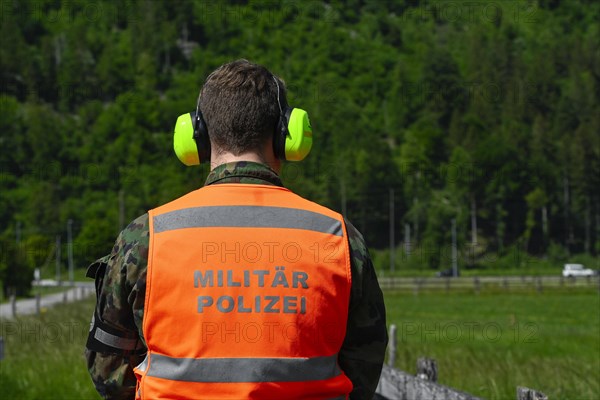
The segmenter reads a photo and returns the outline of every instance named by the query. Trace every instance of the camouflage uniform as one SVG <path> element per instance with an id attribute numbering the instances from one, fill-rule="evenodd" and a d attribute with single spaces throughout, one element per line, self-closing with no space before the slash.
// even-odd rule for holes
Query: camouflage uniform
<path id="1" fill-rule="evenodd" d="M 387 343 L 387 338 L 384 301 L 364 239 L 355 227 L 346 221 L 351 254 L 352 283 L 347 330 L 344 344 L 339 354 L 339 365 L 354 384 L 351 399 L 366 399 L 372 397 L 378 381 Z M 121 232 L 109 256 L 100 259 L 95 263 L 107 263 L 106 272 L 98 290 L 96 314 L 104 322 L 124 332 L 136 333 L 145 347 L 142 328 L 149 243 L 149 221 L 147 213 L 136 219 Z M 98 392 L 105 398 L 134 398 L 136 379 L 131 369 L 141 362 L 145 356 L 128 352 L 113 354 L 86 349 L 88 368 Z M 220 165 L 210 173 L 205 184 L 243 183 L 284 186 L 276 173 L 264 165 L 250 162 L 239 162 Z"/>

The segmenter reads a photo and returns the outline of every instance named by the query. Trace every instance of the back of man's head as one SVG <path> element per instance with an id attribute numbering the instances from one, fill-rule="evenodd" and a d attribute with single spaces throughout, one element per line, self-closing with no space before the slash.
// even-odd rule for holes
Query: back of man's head
<path id="1" fill-rule="evenodd" d="M 251 151 L 260 151 L 266 141 L 271 140 L 275 131 L 280 113 L 280 109 L 277 99 L 278 91 L 273 74 L 264 67 L 242 59 L 231 62 L 223 65 L 209 75 L 200 93 L 199 105 L 207 126 L 211 143 L 217 152 L 227 152 L 238 155 Z M 279 80 L 279 85 L 283 87 L 281 95 L 285 96 L 283 82 Z"/>

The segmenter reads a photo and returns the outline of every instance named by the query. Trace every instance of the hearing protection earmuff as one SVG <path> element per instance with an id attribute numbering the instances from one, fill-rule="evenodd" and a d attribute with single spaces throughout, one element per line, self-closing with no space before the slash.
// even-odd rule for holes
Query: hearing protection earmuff
<path id="1" fill-rule="evenodd" d="M 306 111 L 298 108 L 292 108 L 285 101 L 282 106 L 281 99 L 283 95 L 277 79 L 273 76 L 277 89 L 277 100 L 280 113 L 273 140 L 274 152 L 279 159 L 291 161 L 301 161 L 307 156 L 312 147 L 312 128 Z M 200 110 L 198 101 L 196 111 L 180 115 L 177 120 L 174 131 L 174 151 L 181 162 L 188 166 L 196 165 L 210 161 L 210 142 L 207 128 Z"/>
<path id="2" fill-rule="evenodd" d="M 174 131 L 173 143 L 175 152 L 180 161 L 187 166 L 199 165 L 201 163 L 205 163 L 210 161 L 210 152 L 211 154 L 210 142 L 205 122 L 199 108 L 199 102 L 195 112 L 188 113 L 180 115 L 177 120 Z"/>

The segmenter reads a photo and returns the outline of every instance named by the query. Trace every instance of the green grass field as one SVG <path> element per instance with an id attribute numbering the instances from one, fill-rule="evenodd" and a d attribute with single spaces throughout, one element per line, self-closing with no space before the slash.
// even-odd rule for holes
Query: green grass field
<path id="1" fill-rule="evenodd" d="M 572 291 L 547 291 L 541 293 L 475 295 L 464 293 L 414 295 L 386 293 L 388 321 L 397 325 L 398 350 L 396 367 L 414 374 L 417 357 L 424 356 L 437 359 L 440 383 L 489 399 L 514 399 L 517 384 L 545 392 L 552 399 L 596 399 L 600 397 L 600 297 L 596 290 Z M 76 304 L 60 305 L 48 310 L 40 317 L 23 317 L 16 321 L 2 320 L 0 331 L 5 340 L 5 359 L 0 362 L 0 395 L 4 399 L 98 399 L 86 370 L 83 350 L 93 303 L 91 299 Z"/>
<path id="2" fill-rule="evenodd" d="M 0 398 L 8 399 L 99 399 L 87 372 L 83 352 L 95 299 L 91 298 L 82 302 L 58 305 L 43 312 L 40 317 L 30 316 L 21 317 L 17 320 L 1 320 L 0 334 L 5 339 L 5 357 L 0 363 Z"/>
<path id="3" fill-rule="evenodd" d="M 423 356 L 438 360 L 438 382 L 488 399 L 515 399 L 516 386 L 524 386 L 544 392 L 551 399 L 600 399 L 600 298 L 596 289 L 576 292 L 550 291 L 539 294 L 530 293 L 516 294 L 423 294 L 418 296 L 386 293 L 388 323 L 397 325 L 397 340 L 396 367 L 411 373 L 415 372 L 417 358 Z"/>

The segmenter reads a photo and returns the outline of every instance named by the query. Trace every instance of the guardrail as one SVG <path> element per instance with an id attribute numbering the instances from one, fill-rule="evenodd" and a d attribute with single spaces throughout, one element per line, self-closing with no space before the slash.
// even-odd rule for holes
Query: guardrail
<path id="1" fill-rule="evenodd" d="M 51 279 L 42 279 L 38 281 L 32 281 L 32 287 L 63 287 L 70 288 L 74 287 L 85 288 L 94 288 L 95 285 L 93 281 L 87 282 L 75 281 L 71 283 L 70 281 L 58 281 Z"/>
<path id="2" fill-rule="evenodd" d="M 577 277 L 547 276 L 501 276 L 469 277 L 417 277 L 413 278 L 399 277 L 379 277 L 379 283 L 382 290 L 395 291 L 411 291 L 417 294 L 422 291 L 439 291 L 466 290 L 478 293 L 485 290 L 505 291 L 529 289 L 542 293 L 545 289 L 562 288 L 588 288 L 597 287 L 600 291 L 600 276 Z"/>

